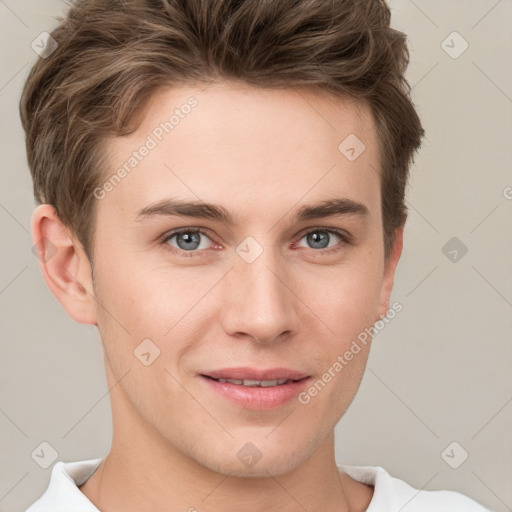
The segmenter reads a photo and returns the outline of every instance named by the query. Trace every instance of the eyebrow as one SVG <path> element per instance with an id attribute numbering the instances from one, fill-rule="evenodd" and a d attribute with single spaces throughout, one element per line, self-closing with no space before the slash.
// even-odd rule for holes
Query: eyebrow
<path id="1" fill-rule="evenodd" d="M 136 220 L 140 221 L 153 216 L 181 216 L 216 220 L 228 225 L 232 226 L 237 224 L 237 217 L 221 206 L 200 201 L 186 201 L 170 198 L 158 201 L 143 208 L 137 212 Z M 293 221 L 298 222 L 335 216 L 351 216 L 356 215 L 364 218 L 369 216 L 369 208 L 362 203 L 346 198 L 332 198 L 314 204 L 304 205 L 298 209 L 294 216 Z"/>

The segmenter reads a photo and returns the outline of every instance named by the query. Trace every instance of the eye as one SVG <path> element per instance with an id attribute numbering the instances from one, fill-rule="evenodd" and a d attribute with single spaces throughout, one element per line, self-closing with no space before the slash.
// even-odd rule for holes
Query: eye
<path id="1" fill-rule="evenodd" d="M 349 243 L 349 236 L 344 232 L 336 230 L 323 228 L 317 228 L 306 233 L 300 240 L 306 239 L 307 244 L 310 244 L 310 248 L 321 250 L 328 253 L 340 250 Z M 340 242 L 329 245 L 333 238 L 334 235 L 334 242 L 336 242 L 336 238 L 340 240 Z"/>
<path id="2" fill-rule="evenodd" d="M 195 256 L 200 256 L 202 251 L 210 248 L 208 241 L 212 242 L 211 238 L 202 229 L 189 227 L 174 231 L 166 235 L 161 243 L 165 246 L 169 246 L 174 250 L 186 257 Z M 316 228 L 304 234 L 300 240 L 305 239 L 312 249 L 320 249 L 313 252 L 326 253 L 337 252 L 350 243 L 351 239 L 349 234 L 339 230 L 323 228 Z M 335 242 L 338 238 L 338 243 Z"/>
<path id="3" fill-rule="evenodd" d="M 168 245 L 185 253 L 192 253 L 183 255 L 187 256 L 193 256 L 195 252 L 208 249 L 208 243 L 203 241 L 206 239 L 212 241 L 203 230 L 192 228 L 181 229 L 170 233 L 163 239 L 162 243 Z"/>

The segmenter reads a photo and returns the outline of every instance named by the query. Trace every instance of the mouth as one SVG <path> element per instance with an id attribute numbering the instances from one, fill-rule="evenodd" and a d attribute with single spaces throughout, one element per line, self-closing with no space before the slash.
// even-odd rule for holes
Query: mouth
<path id="1" fill-rule="evenodd" d="M 307 378 L 306 377 L 299 379 L 283 379 L 265 380 L 243 379 L 214 378 L 208 375 L 202 375 L 202 376 L 220 383 L 227 383 L 241 386 L 250 387 L 271 387 L 284 385 L 297 382 Z"/>
<path id="2" fill-rule="evenodd" d="M 248 367 L 235 367 L 209 371 L 200 375 L 222 383 L 227 383 L 252 387 L 269 387 L 288 384 L 293 382 L 297 382 L 310 376 L 305 373 L 287 368 L 278 367 L 266 369 L 259 369 Z"/>
<path id="3" fill-rule="evenodd" d="M 263 410 L 274 409 L 292 401 L 308 384 L 312 377 L 304 373 L 282 368 L 277 368 L 266 370 L 258 370 L 247 368 L 234 368 L 210 371 L 198 375 L 210 391 L 219 396 L 240 407 L 247 409 Z"/>

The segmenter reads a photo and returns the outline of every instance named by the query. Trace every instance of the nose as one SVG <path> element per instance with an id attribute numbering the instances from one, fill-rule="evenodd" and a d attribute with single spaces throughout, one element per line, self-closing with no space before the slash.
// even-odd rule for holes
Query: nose
<path id="1" fill-rule="evenodd" d="M 225 280 L 223 294 L 226 300 L 223 305 L 223 327 L 229 335 L 241 338 L 248 337 L 261 344 L 268 344 L 296 333 L 299 316 L 297 310 L 300 302 L 292 290 L 292 284 L 289 276 L 278 259 L 270 249 L 265 249 L 261 255 L 254 261 L 250 263 L 237 256 L 234 267 Z"/>

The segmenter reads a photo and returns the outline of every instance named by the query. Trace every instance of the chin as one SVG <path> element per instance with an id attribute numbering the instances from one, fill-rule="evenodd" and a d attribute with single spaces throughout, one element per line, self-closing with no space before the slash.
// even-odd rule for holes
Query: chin
<path id="1" fill-rule="evenodd" d="M 196 462 L 208 469 L 223 475 L 239 478 L 267 478 L 271 475 L 276 476 L 287 474 L 302 464 L 311 455 L 307 450 L 308 446 L 291 447 L 283 444 L 275 445 L 262 437 L 260 443 L 255 435 L 254 442 L 248 441 L 242 443 L 234 442 L 232 447 L 228 447 L 225 443 L 213 451 L 211 447 L 197 454 Z"/>

